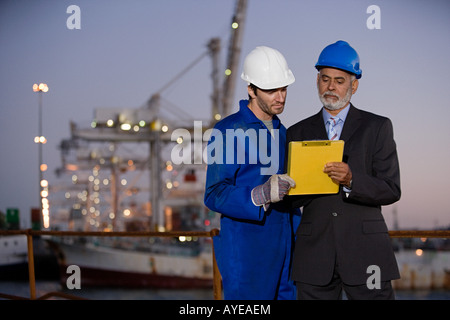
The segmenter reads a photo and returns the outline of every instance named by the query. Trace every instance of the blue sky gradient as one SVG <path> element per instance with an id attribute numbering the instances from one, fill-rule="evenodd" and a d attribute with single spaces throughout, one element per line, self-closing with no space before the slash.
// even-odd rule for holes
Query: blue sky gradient
<path id="1" fill-rule="evenodd" d="M 174 0 L 160 1 L 126 0 L 24 1 L 3 0 L 0 4 L 0 143 L 1 147 L 0 168 L 0 211 L 15 206 L 26 216 L 32 206 L 38 205 L 37 188 L 37 145 L 32 141 L 37 134 L 38 96 L 32 90 L 33 83 L 46 82 L 51 90 L 43 96 L 44 134 L 49 141 L 44 147 L 44 159 L 50 167 L 46 176 L 50 183 L 54 182 L 53 171 L 61 165 L 58 144 L 70 136 L 69 122 L 73 121 L 82 127 L 88 127 L 93 119 L 95 109 L 107 107 L 138 108 L 144 105 L 151 96 L 206 50 L 207 42 L 215 36 L 222 39 L 221 63 L 224 67 L 235 2 L 230 0 Z M 450 157 L 448 122 L 450 118 L 450 105 L 446 95 L 450 90 L 450 64 L 448 56 L 450 49 L 450 2 L 444 0 L 342 1 L 320 0 L 249 0 L 246 17 L 239 74 L 244 56 L 259 44 L 278 48 L 284 55 L 297 80 L 289 88 L 285 112 L 280 117 L 286 127 L 318 111 L 321 106 L 317 95 L 315 62 L 324 46 L 339 40 L 346 40 L 359 52 L 363 73 L 358 90 L 351 100 L 356 107 L 389 117 L 393 122 L 401 167 L 402 199 L 394 205 L 385 207 L 383 212 L 389 227 L 393 225 L 392 210 L 397 208 L 399 227 L 425 229 L 450 226 L 450 216 L 446 201 L 449 196 L 450 167 L 447 163 Z M 210 58 L 205 58 L 178 82 L 163 93 L 163 97 L 198 120 L 205 120 L 210 118 L 212 86 Z M 74 4 L 81 8 L 81 30 L 71 30 L 66 27 L 67 7 Z M 365 23 L 371 15 L 366 12 L 369 5 L 378 5 L 381 11 L 381 29 L 370 30 Z M 247 97 L 246 84 L 237 79 L 234 110 L 238 108 L 238 100 Z"/>

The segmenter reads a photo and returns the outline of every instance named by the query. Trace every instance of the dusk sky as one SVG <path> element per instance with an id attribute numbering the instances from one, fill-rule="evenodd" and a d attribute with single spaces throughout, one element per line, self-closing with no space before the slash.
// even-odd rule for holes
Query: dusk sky
<path id="1" fill-rule="evenodd" d="M 43 94 L 43 131 L 48 141 L 44 148 L 44 161 L 50 166 L 45 175 L 51 185 L 58 182 L 53 171 L 61 165 L 59 145 L 62 139 L 70 139 L 70 120 L 82 127 L 89 128 L 96 108 L 139 108 L 145 105 L 148 99 L 203 53 L 210 39 L 218 36 L 221 40 L 221 69 L 225 68 L 231 21 L 235 6 L 235 0 L 113 0 L 30 1 L 20 0 L 1 0 L 0 5 L 0 147 L 0 210 L 6 212 L 6 208 L 20 208 L 22 226 L 27 227 L 31 207 L 38 206 L 38 147 L 33 141 L 38 131 L 38 94 L 32 91 L 33 83 L 46 82 L 50 92 Z M 337 1 L 329 0 L 249 0 L 246 17 L 238 75 L 242 70 L 243 57 L 258 45 L 265 45 L 278 49 L 285 57 L 297 80 L 289 87 L 285 111 L 280 117 L 286 128 L 319 111 L 321 107 L 317 93 L 315 64 L 322 48 L 339 40 L 345 40 L 358 51 L 361 61 L 362 77 L 352 103 L 358 108 L 389 117 L 393 123 L 400 163 L 402 196 L 399 202 L 383 209 L 384 218 L 391 229 L 393 225 L 393 208 L 397 210 L 399 227 L 403 229 L 427 229 L 450 226 L 450 212 L 447 208 L 450 176 L 450 134 L 446 127 L 450 118 L 450 104 L 445 95 L 450 92 L 450 40 L 450 2 L 446 0 Z M 210 57 L 205 57 L 173 86 L 161 94 L 163 98 L 192 116 L 193 120 L 205 120 L 211 117 L 212 65 Z M 81 11 L 80 29 L 69 29 L 66 23 L 71 14 L 66 12 L 69 5 L 77 5 Z M 233 107 L 237 112 L 239 100 L 247 97 L 245 82 L 237 78 Z M 366 11 L 373 4 L 380 9 L 379 29 L 370 29 L 372 13 Z"/>

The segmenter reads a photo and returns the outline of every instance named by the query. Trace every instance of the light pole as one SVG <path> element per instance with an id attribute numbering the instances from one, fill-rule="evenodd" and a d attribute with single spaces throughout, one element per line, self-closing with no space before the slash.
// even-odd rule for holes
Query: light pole
<path id="1" fill-rule="evenodd" d="M 38 93 L 39 97 L 38 124 L 38 136 L 36 136 L 34 140 L 38 145 L 38 151 L 39 173 L 39 193 L 40 205 L 43 221 L 44 227 L 47 228 L 49 227 L 49 212 L 48 191 L 48 181 L 43 179 L 43 171 L 47 171 L 47 165 L 43 163 L 42 145 L 47 142 L 46 138 L 42 135 L 42 93 L 48 92 L 49 89 L 46 83 L 42 83 L 38 84 L 33 84 L 33 91 Z"/>

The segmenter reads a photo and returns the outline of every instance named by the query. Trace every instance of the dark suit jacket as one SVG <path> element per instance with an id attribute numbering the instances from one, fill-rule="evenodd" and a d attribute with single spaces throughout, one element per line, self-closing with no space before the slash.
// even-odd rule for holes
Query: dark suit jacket
<path id="1" fill-rule="evenodd" d="M 289 196 L 285 199 L 294 207 L 303 207 L 303 214 L 297 232 L 292 269 L 292 280 L 317 285 L 325 285 L 330 282 L 336 262 L 343 282 L 349 285 L 364 285 L 373 272 L 366 269 L 372 265 L 380 267 L 381 282 L 399 278 L 399 271 L 386 224 L 381 211 L 381 206 L 391 204 L 399 200 L 401 195 L 399 166 L 391 121 L 387 118 L 358 109 L 351 105 L 345 122 L 340 139 L 345 141 L 344 150 L 344 162 L 348 163 L 353 175 L 352 190 L 348 195 L 343 191 L 341 186 L 338 194 L 332 195 L 302 196 Z M 287 145 L 291 141 L 314 140 L 328 140 L 321 111 L 316 114 L 291 126 L 287 131 Z M 296 181 L 296 183 L 309 183 L 306 181 Z"/>

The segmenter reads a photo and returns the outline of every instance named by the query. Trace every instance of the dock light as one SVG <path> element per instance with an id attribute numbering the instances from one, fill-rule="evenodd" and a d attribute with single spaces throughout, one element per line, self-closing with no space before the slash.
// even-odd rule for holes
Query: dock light
<path id="1" fill-rule="evenodd" d="M 43 198 L 42 203 L 43 209 L 47 209 L 48 211 L 49 207 L 49 203 L 47 198 Z"/>
<path id="2" fill-rule="evenodd" d="M 122 123 L 120 126 L 121 130 L 125 131 L 129 131 L 131 129 L 131 125 L 128 123 Z"/>
<path id="3" fill-rule="evenodd" d="M 240 26 L 239 25 L 237 22 L 233 22 L 231 26 L 233 30 L 234 29 L 236 29 Z"/>
<path id="4" fill-rule="evenodd" d="M 160 120 L 159 119 L 155 119 L 157 120 L 152 121 L 150 125 L 151 130 L 154 131 L 160 131 L 161 129 L 162 124 Z"/>
<path id="5" fill-rule="evenodd" d="M 46 210 L 43 210 L 43 223 L 45 228 L 48 228 L 50 224 L 49 218 L 49 214 L 50 213 L 46 212 Z"/>
<path id="6" fill-rule="evenodd" d="M 49 88 L 47 84 L 43 83 L 39 83 L 41 84 L 33 84 L 33 91 L 36 92 L 48 92 Z"/>
<path id="7" fill-rule="evenodd" d="M 48 205 L 43 206 L 43 201 L 48 195 L 48 190 L 45 189 L 48 187 L 48 182 L 43 179 L 43 172 L 47 170 L 47 165 L 43 163 L 43 154 L 42 145 L 46 143 L 47 139 L 43 136 L 42 131 L 42 93 L 45 93 L 49 91 L 48 85 L 44 83 L 34 83 L 32 89 L 33 87 L 33 92 L 38 92 L 39 96 L 38 105 L 38 135 L 34 138 L 34 142 L 38 144 L 38 153 L 39 175 L 39 189 L 40 205 L 44 223 L 44 228 L 49 228 L 49 214 Z M 45 181 L 46 186 L 43 185 L 44 181 Z"/>

